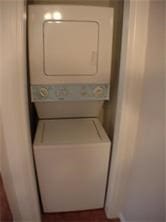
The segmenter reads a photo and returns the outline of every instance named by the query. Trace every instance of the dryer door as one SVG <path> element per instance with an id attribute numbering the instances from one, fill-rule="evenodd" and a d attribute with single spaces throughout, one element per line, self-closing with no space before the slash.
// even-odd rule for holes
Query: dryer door
<path id="1" fill-rule="evenodd" d="M 43 40 L 44 56 L 44 71 L 46 75 L 57 76 L 61 75 L 65 76 L 80 75 L 95 75 L 97 71 L 98 46 L 98 38 L 99 26 L 97 22 L 76 21 L 46 21 L 43 26 L 43 32 L 44 36 Z"/>
<path id="2" fill-rule="evenodd" d="M 109 84 L 110 82 L 112 49 L 113 23 L 113 9 L 109 7 L 79 6 L 75 6 L 51 4 L 50 5 L 44 4 L 38 5 L 30 5 L 28 8 L 28 35 L 29 57 L 29 68 L 31 85 L 44 85 L 67 84 Z"/>

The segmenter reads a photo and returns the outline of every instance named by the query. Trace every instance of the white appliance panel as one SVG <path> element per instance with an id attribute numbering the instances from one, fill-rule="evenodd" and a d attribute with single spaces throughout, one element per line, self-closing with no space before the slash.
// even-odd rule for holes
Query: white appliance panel
<path id="1" fill-rule="evenodd" d="M 104 205 L 105 192 L 106 188 L 108 166 L 110 151 L 110 142 L 103 128 L 97 119 L 67 119 L 65 120 L 43 120 L 39 122 L 35 138 L 34 147 L 35 158 L 42 203 L 45 212 L 57 212 L 81 210 L 102 208 Z"/>
<path id="2" fill-rule="evenodd" d="M 83 6 L 55 5 L 44 5 L 29 5 L 28 28 L 29 56 L 30 78 L 31 85 L 58 84 L 93 84 L 97 83 L 104 84 L 110 84 L 112 49 L 113 23 L 113 8 L 105 7 Z"/>
<path id="3" fill-rule="evenodd" d="M 99 26 L 96 22 L 70 21 L 48 21 L 43 24 L 44 42 L 43 41 L 44 49 L 44 71 L 46 75 L 50 75 L 54 76 L 59 75 L 64 75 L 62 76 L 69 75 L 71 76 L 76 75 L 95 75 L 97 71 L 98 47 L 98 38 Z"/>
<path id="4" fill-rule="evenodd" d="M 35 102 L 35 104 L 36 110 L 40 119 L 44 119 L 63 118 L 69 118 L 92 117 L 99 117 L 102 113 L 103 109 L 103 101 L 79 101 L 73 102 L 69 101 L 61 101 L 57 102 Z"/>
<path id="5" fill-rule="evenodd" d="M 96 131 L 96 126 L 94 121 L 78 120 L 77 118 L 76 120 L 70 119 L 67 120 L 65 119 L 62 120 L 50 121 L 43 124 L 43 136 L 42 140 L 44 145 L 64 144 L 80 144 L 88 143 L 99 142 L 102 140 L 101 139 L 97 130 Z"/>

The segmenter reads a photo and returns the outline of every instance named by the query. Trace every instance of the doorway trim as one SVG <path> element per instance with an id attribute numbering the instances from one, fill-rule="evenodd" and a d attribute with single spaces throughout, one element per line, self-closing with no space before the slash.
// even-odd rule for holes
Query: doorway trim
<path id="1" fill-rule="evenodd" d="M 147 44 L 148 27 L 149 9 L 150 0 L 142 1 L 134 0 L 136 1 L 129 0 L 125 0 L 124 3 L 123 28 L 122 33 L 122 44 L 120 68 L 120 73 L 118 93 L 118 100 L 116 114 L 115 127 L 112 157 L 110 171 L 106 201 L 105 210 L 108 218 L 115 218 L 120 217 L 126 193 L 128 180 L 130 174 L 130 170 L 132 166 L 133 157 L 135 149 L 135 141 L 137 133 L 139 118 L 141 97 L 142 95 L 142 88 L 144 76 Z"/>

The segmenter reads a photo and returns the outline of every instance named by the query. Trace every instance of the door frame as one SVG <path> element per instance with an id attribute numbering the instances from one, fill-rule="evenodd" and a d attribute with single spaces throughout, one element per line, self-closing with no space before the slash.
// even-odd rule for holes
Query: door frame
<path id="1" fill-rule="evenodd" d="M 128 0 L 124 0 L 123 28 L 122 29 L 122 46 L 121 51 L 120 72 L 118 94 L 118 100 L 116 113 L 115 128 L 112 150 L 112 155 L 108 185 L 108 188 L 106 200 L 105 211 L 108 218 L 115 218 L 120 217 L 126 193 L 127 185 L 135 149 L 135 141 L 137 133 L 139 118 L 141 97 L 142 95 L 142 88 L 145 69 L 148 28 L 149 8 L 150 0 L 143 1 L 135 0 L 136 1 Z"/>

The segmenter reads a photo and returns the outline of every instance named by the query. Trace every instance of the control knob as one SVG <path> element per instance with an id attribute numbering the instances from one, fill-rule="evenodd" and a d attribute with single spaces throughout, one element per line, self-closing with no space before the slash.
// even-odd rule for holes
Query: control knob
<path id="1" fill-rule="evenodd" d="M 104 92 L 104 89 L 100 86 L 96 86 L 98 87 L 94 88 L 93 92 L 94 96 L 99 97 L 103 96 Z"/>
<path id="2" fill-rule="evenodd" d="M 48 92 L 47 88 L 42 87 L 41 89 L 40 87 L 40 95 L 43 97 L 47 97 L 48 96 Z"/>

